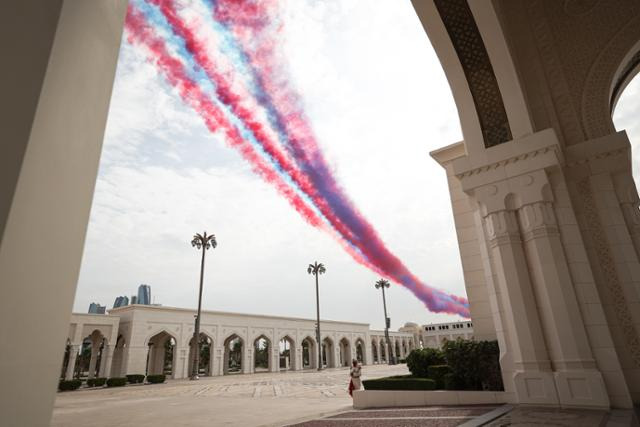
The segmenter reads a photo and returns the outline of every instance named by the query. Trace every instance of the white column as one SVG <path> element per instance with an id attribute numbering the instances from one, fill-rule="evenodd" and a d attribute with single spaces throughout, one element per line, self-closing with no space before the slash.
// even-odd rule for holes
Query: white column
<path id="1" fill-rule="evenodd" d="M 573 406 L 577 405 L 608 408 L 609 400 L 602 376 L 596 368 L 570 275 L 551 202 L 535 202 L 519 208 L 518 215 L 533 285 L 534 293 L 553 367 L 560 403 L 564 406 Z M 581 393 L 576 390 L 576 384 L 580 384 Z"/>
<path id="2" fill-rule="evenodd" d="M 101 359 L 101 364 L 99 374 L 100 377 L 109 378 L 110 376 L 112 365 L 112 361 L 113 353 L 111 345 L 105 345 L 103 349 L 103 353 Z"/>
<path id="3" fill-rule="evenodd" d="M 99 342 L 92 342 L 91 347 L 91 352 L 88 377 L 90 379 L 95 377 L 95 373 L 100 344 Z"/>
<path id="4" fill-rule="evenodd" d="M 494 265 L 497 285 L 504 309 L 505 322 L 515 368 L 514 380 L 520 403 L 550 404 L 558 405 L 558 397 L 545 342 L 540 323 L 520 235 L 519 227 L 515 212 L 510 210 L 501 210 L 488 213 L 483 219 L 489 246 Z"/>
<path id="5" fill-rule="evenodd" d="M 0 2 L 0 25 L 4 38 L 12 41 L 3 45 L 0 79 L 3 83 L 0 109 L 9 114 L 3 122 L 0 149 L 0 272 L 3 296 L 0 300 L 0 324 L 20 327 L 4 327 L 1 349 L 0 379 L 11 387 L 0 391 L 0 412 L 3 426 L 49 426 L 63 354 L 59 346 L 66 340 L 88 222 L 127 4 L 126 0 L 91 2 L 75 0 L 30 2 Z M 47 230 L 48 249 L 44 251 L 34 250 L 33 243 L 25 238 L 38 230 Z M 38 386 L 23 377 L 28 370 L 30 378 L 38 378 Z M 38 351 L 33 351 L 33 343 L 38 343 Z M 46 318 L 46 327 L 38 320 Z"/>
<path id="6" fill-rule="evenodd" d="M 70 346 L 69 355 L 69 359 L 65 375 L 65 379 L 69 380 L 73 379 L 73 376 L 80 345 L 72 345 Z"/>

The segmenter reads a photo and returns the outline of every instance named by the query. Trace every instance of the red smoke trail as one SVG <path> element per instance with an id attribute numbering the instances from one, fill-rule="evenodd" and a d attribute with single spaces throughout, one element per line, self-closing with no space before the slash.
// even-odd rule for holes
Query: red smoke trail
<path id="1" fill-rule="evenodd" d="M 128 41 L 132 44 L 137 44 L 147 48 L 151 61 L 156 64 L 170 84 L 177 89 L 182 99 L 200 115 L 211 132 L 222 131 L 230 145 L 238 149 L 242 155 L 252 166 L 255 172 L 274 185 L 277 189 L 302 216 L 307 222 L 316 227 L 321 227 L 323 223 L 298 195 L 282 180 L 278 174 L 267 166 L 249 143 L 242 138 L 238 131 L 226 118 L 224 114 L 202 91 L 195 81 L 189 77 L 183 64 L 169 53 L 164 42 L 147 22 L 143 13 L 129 3 L 125 25 L 128 35 Z"/>
<path id="2" fill-rule="evenodd" d="M 234 115 L 251 131 L 264 150 L 274 161 L 283 172 L 287 174 L 296 185 L 312 200 L 314 204 L 329 221 L 339 234 L 334 236 L 355 259 L 369 268 L 373 268 L 373 265 L 356 252 L 352 247 L 344 242 L 344 236 L 350 241 L 355 239 L 350 230 L 341 223 L 325 200 L 322 199 L 309 181 L 308 177 L 299 170 L 292 159 L 283 152 L 258 120 L 250 109 L 245 107 L 241 104 L 249 95 L 242 96 L 234 91 L 227 77 L 207 54 L 207 41 L 198 35 L 198 31 L 193 22 L 186 22 L 180 16 L 173 2 L 164 0 L 149 0 L 159 8 L 174 33 L 184 41 L 186 49 L 192 55 L 194 60 L 205 72 L 209 78 L 214 83 L 216 95 L 220 101 L 229 107 Z"/>
<path id="3" fill-rule="evenodd" d="M 367 259 L 375 266 L 375 270 L 380 271 L 397 282 L 409 287 L 427 306 L 431 311 L 453 313 L 468 317 L 469 313 L 467 300 L 426 286 L 409 271 L 396 256 L 391 253 L 366 219 L 353 205 L 335 181 L 319 148 L 315 137 L 301 108 L 299 98 L 283 78 L 282 67 L 278 62 L 274 44 L 271 16 L 274 3 L 263 1 L 258 2 L 231 0 L 220 0 L 215 3 L 214 10 L 215 19 L 227 26 L 235 36 L 249 58 L 251 67 L 259 72 L 264 91 L 269 94 L 281 120 L 282 130 L 288 137 L 292 153 L 297 162 L 310 177 L 316 188 L 324 197 L 323 203 L 331 206 L 332 214 L 337 211 L 338 218 L 333 215 L 325 215 L 334 226 L 347 227 L 350 232 L 346 235 L 340 230 L 337 231 L 357 246 Z"/>

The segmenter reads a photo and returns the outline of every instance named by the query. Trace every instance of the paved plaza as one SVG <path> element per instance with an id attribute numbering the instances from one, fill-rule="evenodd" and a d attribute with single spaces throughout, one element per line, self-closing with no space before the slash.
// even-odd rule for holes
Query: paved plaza
<path id="1" fill-rule="evenodd" d="M 175 380 L 159 385 L 128 386 L 123 388 L 91 389 L 57 394 L 51 427 L 79 427 L 83 426 L 104 427 L 134 426 L 138 427 L 179 426 L 199 427 L 204 426 L 259 426 L 292 424 L 341 412 L 352 409 L 352 400 L 346 391 L 349 379 L 348 368 L 326 370 L 321 372 L 311 371 L 206 377 L 196 382 L 185 380 Z M 409 373 L 405 365 L 376 365 L 363 367 L 363 379 Z"/>

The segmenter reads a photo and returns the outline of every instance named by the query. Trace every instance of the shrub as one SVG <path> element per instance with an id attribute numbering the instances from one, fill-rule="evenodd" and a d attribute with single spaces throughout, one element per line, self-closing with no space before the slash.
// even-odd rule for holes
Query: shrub
<path id="1" fill-rule="evenodd" d="M 162 374 L 157 374 L 159 375 L 148 375 L 147 377 L 147 381 L 150 383 L 155 384 L 160 383 L 164 383 L 166 378 L 166 375 Z"/>
<path id="2" fill-rule="evenodd" d="M 145 377 L 145 375 L 139 374 L 130 374 L 125 376 L 128 383 L 132 384 L 141 383 L 144 381 Z"/>
<path id="3" fill-rule="evenodd" d="M 401 364 L 406 363 L 406 359 L 402 358 L 403 359 L 399 359 L 398 362 L 399 363 Z"/>
<path id="4" fill-rule="evenodd" d="M 418 378 L 408 375 L 410 376 L 397 376 L 381 378 L 378 379 L 364 380 L 363 383 L 365 390 L 435 390 L 435 381 L 427 378 Z"/>
<path id="5" fill-rule="evenodd" d="M 448 365 L 432 365 L 427 368 L 428 377 L 434 380 L 436 384 L 437 389 L 444 389 L 444 376 L 448 374 L 452 371 Z"/>
<path id="6" fill-rule="evenodd" d="M 444 389 L 447 390 L 458 390 L 461 388 L 458 384 L 457 378 L 455 377 L 453 373 L 448 373 L 443 376 Z"/>
<path id="7" fill-rule="evenodd" d="M 94 378 L 94 383 L 96 387 L 100 387 L 104 386 L 107 380 L 107 378 L 105 377 L 100 377 L 98 378 Z"/>
<path id="8" fill-rule="evenodd" d="M 61 391 L 69 391 L 78 389 L 81 386 L 82 382 L 80 379 L 75 379 L 71 380 L 60 380 L 59 383 L 58 389 Z"/>
<path id="9" fill-rule="evenodd" d="M 109 378 L 106 382 L 107 387 L 118 387 L 125 386 L 127 382 L 127 378 L 125 377 L 112 377 L 114 378 Z"/>
<path id="10" fill-rule="evenodd" d="M 418 349 L 412 350 L 406 359 L 407 366 L 414 377 L 427 378 L 428 374 L 427 370 L 430 365 L 441 365 L 445 363 L 443 353 L 438 349 L 426 348 L 424 349 Z"/>
<path id="11" fill-rule="evenodd" d="M 454 341 L 448 341 L 444 344 L 443 349 L 444 354 L 447 364 L 451 369 L 452 376 L 449 380 L 449 386 L 456 386 L 457 389 L 468 390 L 486 390 L 499 391 L 503 390 L 503 386 L 499 362 L 499 350 L 497 341 L 478 341 L 458 339 Z"/>

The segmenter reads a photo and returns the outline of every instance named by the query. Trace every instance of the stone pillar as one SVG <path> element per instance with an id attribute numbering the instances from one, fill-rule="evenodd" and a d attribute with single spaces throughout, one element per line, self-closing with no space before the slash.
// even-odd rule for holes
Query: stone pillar
<path id="1" fill-rule="evenodd" d="M 105 344 L 103 348 L 101 359 L 101 364 L 99 372 L 99 376 L 102 377 L 109 378 L 111 372 L 112 364 L 112 358 L 113 354 L 112 350 L 112 346 Z"/>
<path id="2" fill-rule="evenodd" d="M 516 212 L 504 209 L 487 213 L 484 217 L 484 223 L 487 240 L 494 265 L 497 285 L 504 310 L 505 321 L 515 369 L 514 380 L 520 403 L 533 404 L 558 404 L 558 397 L 537 310 L 521 239 Z"/>
<path id="3" fill-rule="evenodd" d="M 0 391 L 0 412 L 3 426 L 49 426 L 63 354 L 59 345 L 66 341 L 90 211 L 127 5 L 126 0 L 88 2 L 79 0 L 46 1 L 0 2 L 0 27 L 3 33 L 2 66 L 0 70 L 0 108 L 4 113 L 0 150 L 0 273 L 3 297 L 0 301 L 0 324 L 20 327 L 5 327 L 2 334 L 0 374 L 3 384 L 12 384 Z M 47 230 L 48 250 L 39 252 L 27 238 L 35 230 Z M 39 384 L 24 379 L 25 372 Z M 33 352 L 33 343 L 38 343 L 38 350 Z"/>
<path id="4" fill-rule="evenodd" d="M 570 275 L 561 240 L 552 203 L 547 201 L 539 201 L 522 206 L 518 211 L 518 217 L 521 229 L 536 301 L 553 368 L 560 403 L 564 406 L 572 406 L 576 405 L 609 408 L 609 401 L 602 376 L 596 368 Z"/>
<path id="5" fill-rule="evenodd" d="M 89 367 L 88 378 L 90 379 L 95 377 L 95 373 L 100 344 L 100 342 L 92 342 L 91 347 L 91 353 Z"/>
<path id="6" fill-rule="evenodd" d="M 76 345 L 71 345 L 69 352 L 69 359 L 65 375 L 65 379 L 69 380 L 73 379 L 74 372 L 77 358 L 80 346 Z"/>

